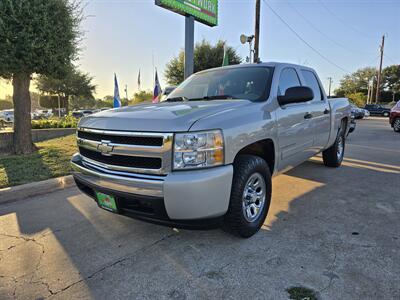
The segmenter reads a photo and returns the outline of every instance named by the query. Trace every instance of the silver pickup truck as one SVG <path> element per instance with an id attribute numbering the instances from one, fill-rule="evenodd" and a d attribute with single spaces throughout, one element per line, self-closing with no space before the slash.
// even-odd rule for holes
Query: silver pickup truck
<path id="1" fill-rule="evenodd" d="M 338 167 L 343 160 L 345 141 L 351 116 L 351 108 L 347 99 L 328 99 L 315 71 L 307 67 L 283 63 L 260 63 L 211 69 L 194 74 L 174 90 L 168 97 L 167 101 L 160 104 L 145 104 L 101 112 L 81 119 L 77 133 L 79 152 L 72 157 L 75 181 L 80 190 L 95 199 L 100 207 L 113 212 L 156 223 L 181 228 L 213 228 L 220 225 L 240 237 L 250 237 L 260 229 L 267 215 L 271 199 L 271 177 L 294 167 L 321 152 L 325 166 Z"/>

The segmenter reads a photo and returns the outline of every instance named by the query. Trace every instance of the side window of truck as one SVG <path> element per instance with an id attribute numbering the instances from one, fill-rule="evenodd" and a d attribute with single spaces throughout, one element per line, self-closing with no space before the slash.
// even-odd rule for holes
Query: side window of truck
<path id="1" fill-rule="evenodd" d="M 286 68 L 281 71 L 281 72 L 279 80 L 278 93 L 279 96 L 283 96 L 288 88 L 299 86 L 301 85 L 299 78 L 295 69 L 293 68 Z"/>
<path id="2" fill-rule="evenodd" d="M 306 86 L 310 87 L 313 90 L 314 94 L 314 101 L 317 100 L 324 100 L 323 97 L 323 95 L 321 91 L 321 88 L 317 79 L 314 73 L 310 71 L 306 70 L 301 70 L 301 71 L 306 83 Z"/>

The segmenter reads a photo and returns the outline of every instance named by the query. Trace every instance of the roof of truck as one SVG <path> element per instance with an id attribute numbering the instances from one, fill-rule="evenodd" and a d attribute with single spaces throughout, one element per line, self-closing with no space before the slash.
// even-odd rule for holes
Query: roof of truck
<path id="1" fill-rule="evenodd" d="M 267 67 L 275 67 L 282 66 L 293 67 L 297 68 L 308 69 L 313 71 L 315 70 L 311 68 L 306 66 L 296 64 L 281 62 L 261 62 L 259 63 L 249 63 L 232 65 L 221 67 L 209 69 L 203 71 L 197 72 L 200 73 L 207 72 L 207 71 L 225 68 L 247 68 L 264 66 Z"/>

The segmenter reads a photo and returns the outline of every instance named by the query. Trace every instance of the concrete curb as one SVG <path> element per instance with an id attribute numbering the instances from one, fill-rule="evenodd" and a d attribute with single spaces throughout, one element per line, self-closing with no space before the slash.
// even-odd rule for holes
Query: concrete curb
<path id="1" fill-rule="evenodd" d="M 63 189 L 71 187 L 75 185 L 72 175 L 61 177 L 38 182 L 35 182 L 17 186 L 0 189 L 0 204 L 17 201 L 28 197 L 32 197 L 49 193 L 54 191 Z"/>

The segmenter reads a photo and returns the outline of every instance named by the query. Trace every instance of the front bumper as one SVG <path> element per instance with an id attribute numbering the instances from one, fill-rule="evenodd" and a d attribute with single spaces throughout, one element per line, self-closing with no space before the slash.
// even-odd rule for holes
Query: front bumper
<path id="1" fill-rule="evenodd" d="M 173 172 L 165 176 L 160 176 L 133 174 L 129 176 L 125 173 L 105 172 L 86 163 L 79 154 L 75 154 L 71 161 L 74 170 L 73 175 L 78 187 L 85 193 L 95 199 L 94 191 L 99 191 L 115 196 L 121 213 L 130 216 L 145 220 L 172 226 L 193 228 L 200 227 L 206 227 L 214 223 L 218 223 L 223 215 L 227 212 L 230 196 L 233 173 L 232 165 L 217 167 L 208 169 Z"/>

